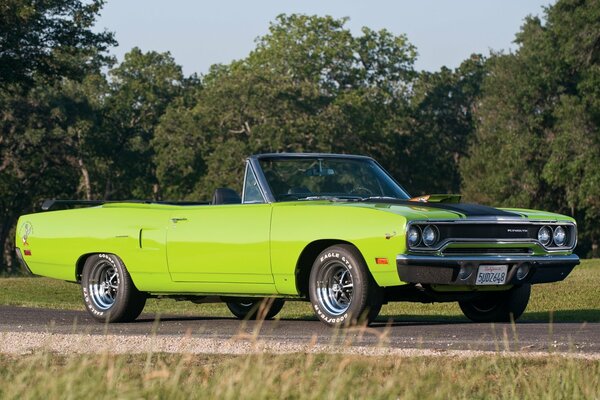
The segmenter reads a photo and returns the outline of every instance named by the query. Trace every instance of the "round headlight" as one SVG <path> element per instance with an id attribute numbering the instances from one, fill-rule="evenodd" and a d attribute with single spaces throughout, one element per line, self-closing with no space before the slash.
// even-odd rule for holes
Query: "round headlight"
<path id="1" fill-rule="evenodd" d="M 424 228 L 423 233 L 423 241 L 426 246 L 430 246 L 434 245 L 437 241 L 438 237 L 437 230 L 435 226 L 429 225 Z"/>
<path id="2" fill-rule="evenodd" d="M 538 239 L 541 244 L 545 246 L 549 245 L 551 241 L 552 237 L 552 233 L 551 229 L 547 226 L 543 226 L 538 232 Z"/>
<path id="3" fill-rule="evenodd" d="M 408 243 L 410 247 L 414 247 L 418 245 L 420 241 L 420 229 L 414 226 L 411 226 L 408 231 L 407 233 L 407 237 Z"/>
<path id="4" fill-rule="evenodd" d="M 558 246 L 564 246 L 566 241 L 566 233 L 565 229 L 561 226 L 559 226 L 555 228 L 553 238 L 554 239 L 554 243 Z"/>

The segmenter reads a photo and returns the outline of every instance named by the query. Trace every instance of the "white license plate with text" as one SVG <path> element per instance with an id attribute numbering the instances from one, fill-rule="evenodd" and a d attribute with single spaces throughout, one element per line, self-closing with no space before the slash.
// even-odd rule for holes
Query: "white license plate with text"
<path id="1" fill-rule="evenodd" d="M 507 273 L 508 269 L 508 265 L 480 265 L 478 269 L 475 285 L 503 285 L 506 281 Z"/>

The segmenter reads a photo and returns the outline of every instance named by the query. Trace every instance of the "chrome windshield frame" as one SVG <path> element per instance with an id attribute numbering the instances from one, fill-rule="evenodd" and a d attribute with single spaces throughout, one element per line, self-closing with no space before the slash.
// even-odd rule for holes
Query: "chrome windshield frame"
<path id="1" fill-rule="evenodd" d="M 259 186 L 266 202 L 271 203 L 277 202 L 271 190 L 267 180 L 262 170 L 260 163 L 260 159 L 296 159 L 308 159 L 312 158 L 316 159 L 323 158 L 346 159 L 351 160 L 364 160 L 374 163 L 407 197 L 407 200 L 410 196 L 403 186 L 399 184 L 393 176 L 375 160 L 371 157 L 359 155 L 336 154 L 328 153 L 266 153 L 264 154 L 253 155 L 247 158 L 247 164 L 251 166 L 253 170 Z"/>

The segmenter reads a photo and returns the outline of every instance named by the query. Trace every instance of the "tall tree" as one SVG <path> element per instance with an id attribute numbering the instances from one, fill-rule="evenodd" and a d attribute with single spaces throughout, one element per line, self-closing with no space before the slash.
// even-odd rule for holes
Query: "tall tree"
<path id="1" fill-rule="evenodd" d="M 170 102 L 181 96 L 186 83 L 181 68 L 168 53 L 160 53 L 152 51 L 145 53 L 138 48 L 134 48 L 126 54 L 122 63 L 109 71 L 111 77 L 109 92 L 105 106 L 105 118 L 108 142 L 102 147 L 104 158 L 110 163 L 109 172 L 105 179 L 105 190 L 101 197 L 108 198 L 136 198 L 155 199 L 159 197 L 159 191 L 153 159 L 153 150 L 150 144 L 153 137 L 155 128 Z"/>
<path id="2" fill-rule="evenodd" d="M 32 85 L 36 79 L 54 80 L 66 77 L 72 79 L 81 79 L 87 72 L 95 70 L 109 60 L 103 53 L 115 43 L 112 33 L 107 32 L 94 33 L 91 29 L 104 2 L 100 0 L 93 0 L 85 3 L 79 0 L 4 0 L 0 4 L 0 87 Z"/>
<path id="3" fill-rule="evenodd" d="M 90 128 L 95 124 L 95 114 L 86 98 L 82 96 L 77 96 L 62 87 L 69 82 L 53 85 L 35 85 L 25 94 L 19 95 L 0 90 L 0 107 L 2 111 L 0 119 L 0 243 L 2 243 L 4 269 L 12 265 L 14 246 L 13 238 L 15 224 L 19 215 L 36 210 L 43 198 L 57 197 L 72 198 L 78 193 L 86 167 L 83 162 L 87 147 L 86 142 Z"/>
<path id="4" fill-rule="evenodd" d="M 246 58 L 224 66 L 215 66 L 204 79 L 194 105 L 185 110 L 178 106 L 177 112 L 168 112 L 158 130 L 154 143 L 160 183 L 165 187 L 170 186 L 168 179 L 182 171 L 188 178 L 184 193 L 177 188 L 166 189 L 181 196 L 208 198 L 216 186 L 225 184 L 239 188 L 244 156 L 259 152 L 310 151 L 358 152 L 375 155 L 384 154 L 392 161 L 394 150 L 391 144 L 398 128 L 394 121 L 400 113 L 407 113 L 411 83 L 416 74 L 413 68 L 415 49 L 404 36 L 395 36 L 384 30 L 378 32 L 364 28 L 361 35 L 355 36 L 345 27 L 346 19 L 300 15 L 282 15 L 270 26 L 269 33 L 258 40 L 256 49 Z M 184 142 L 197 150 L 184 149 L 180 161 L 163 155 L 177 153 Z M 199 179 L 191 192 L 190 183 L 195 178 Z M 202 177 L 192 172 L 201 167 Z M 178 129 L 177 119 L 186 129 Z"/>
<path id="5" fill-rule="evenodd" d="M 90 30 L 103 1 L 84 2 L 75 0 L 30 1 L 18 0 L 0 1 L 0 244 L 2 248 L 0 271 L 12 266 L 14 226 L 19 215 L 31 211 L 42 197 L 72 196 L 77 192 L 82 174 L 87 169 L 79 164 L 86 145 L 83 138 L 95 122 L 91 105 L 78 89 L 86 74 L 96 71 L 109 60 L 105 53 L 106 48 L 115 43 L 111 33 L 95 33 Z"/>
<path id="6" fill-rule="evenodd" d="M 584 249 L 590 249 L 597 257 L 600 234 L 599 215 L 600 171 L 597 167 L 600 156 L 600 88 L 600 0 L 561 0 L 546 10 L 545 22 L 535 17 L 528 18 L 517 36 L 518 49 L 514 54 L 497 55 L 490 60 L 490 73 L 484 84 L 483 95 L 477 117 L 480 121 L 474 142 L 470 148 L 470 156 L 461 166 L 465 194 L 473 200 L 510 206 L 544 207 L 576 216 L 580 224 L 580 232 Z"/>
<path id="7" fill-rule="evenodd" d="M 482 82 L 487 73 L 486 60 L 480 55 L 474 54 L 453 71 L 443 66 L 439 72 L 421 72 L 414 86 L 411 102 L 412 107 L 410 127 L 410 135 L 398 137 L 398 145 L 407 150 L 404 156 L 410 161 L 405 164 L 409 169 L 405 172 L 407 188 L 415 193 L 452 192 L 456 193 L 460 191 L 459 161 L 468 154 L 468 147 L 475 131 L 476 122 L 474 116 L 478 105 Z"/>

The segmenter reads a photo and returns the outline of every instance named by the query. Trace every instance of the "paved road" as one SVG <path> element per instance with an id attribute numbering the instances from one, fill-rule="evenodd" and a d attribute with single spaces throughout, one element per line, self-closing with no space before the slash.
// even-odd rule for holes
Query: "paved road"
<path id="1" fill-rule="evenodd" d="M 0 332 L 31 332 L 104 334 L 177 336 L 186 335 L 216 339 L 229 339 L 237 335 L 258 333 L 260 339 L 268 341 L 282 341 L 301 344 L 314 343 L 327 345 L 339 343 L 361 346 L 374 346 L 383 344 L 392 348 L 411 348 L 435 350 L 505 350 L 525 352 L 551 351 L 585 353 L 600 353 L 600 323 L 555 323 L 551 325 L 543 323 L 491 324 L 478 324 L 459 322 L 406 322 L 396 321 L 390 324 L 375 324 L 365 330 L 352 329 L 339 331 L 328 327 L 317 321 L 288 320 L 255 322 L 223 318 L 188 317 L 182 316 L 164 316 L 157 322 L 152 314 L 144 314 L 133 323 L 107 325 L 95 322 L 85 311 L 72 311 L 0 306 Z"/>

